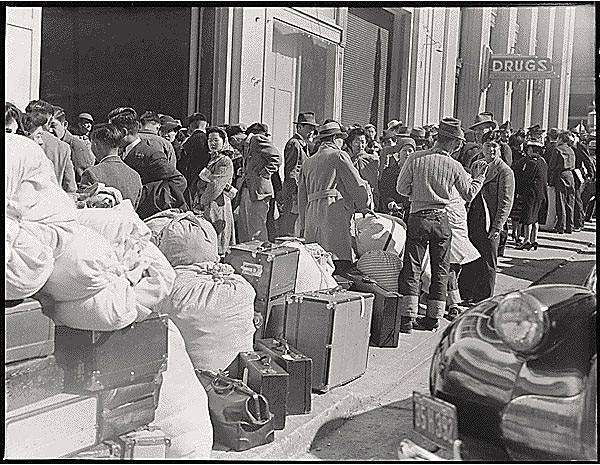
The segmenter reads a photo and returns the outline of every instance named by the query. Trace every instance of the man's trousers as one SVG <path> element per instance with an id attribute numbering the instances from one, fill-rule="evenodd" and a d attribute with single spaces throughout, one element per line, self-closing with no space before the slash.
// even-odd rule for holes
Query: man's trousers
<path id="1" fill-rule="evenodd" d="M 258 239 L 264 241 L 268 240 L 267 227 L 267 217 L 269 209 L 269 198 L 261 200 L 251 200 L 248 189 L 244 186 L 241 192 L 241 196 L 239 208 L 239 215 L 238 236 L 239 242 L 245 242 Z"/>

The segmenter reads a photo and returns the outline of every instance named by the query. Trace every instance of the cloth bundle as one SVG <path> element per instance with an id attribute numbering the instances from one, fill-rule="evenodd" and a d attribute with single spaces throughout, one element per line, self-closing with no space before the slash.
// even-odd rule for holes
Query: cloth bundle
<path id="1" fill-rule="evenodd" d="M 252 286 L 241 276 L 236 274 L 230 265 L 211 262 L 196 263 L 198 264 L 176 266 L 175 271 L 177 276 L 171 294 L 159 306 L 160 312 L 168 314 L 179 329 L 185 341 L 186 348 L 195 368 L 215 370 L 224 369 L 233 361 L 239 352 L 253 350 L 253 337 L 255 330 L 253 322 L 255 292 Z"/>
<path id="2" fill-rule="evenodd" d="M 331 254 L 327 252 L 317 243 L 308 244 L 304 244 L 298 241 L 289 240 L 280 245 L 296 248 L 300 250 L 296 283 L 295 292 L 307 292 L 325 289 L 330 289 L 336 287 L 337 283 L 333 276 L 334 267 Z"/>
<path id="3" fill-rule="evenodd" d="M 152 230 L 152 240 L 164 254 L 172 266 L 189 265 L 195 263 L 219 261 L 217 234 L 213 226 L 205 219 L 195 215 L 191 212 L 182 212 L 176 209 L 171 209 L 160 212 L 146 219 L 146 225 Z"/>
<path id="4" fill-rule="evenodd" d="M 114 207 L 122 202 L 123 198 L 121 193 L 117 188 L 104 186 L 106 185 L 102 183 L 94 183 L 77 194 L 77 199 L 76 203 L 78 208 L 110 208 Z"/>
<path id="5" fill-rule="evenodd" d="M 401 257 L 403 253 L 406 240 L 406 227 L 404 223 L 401 219 L 390 215 L 379 213 L 375 216 L 370 214 L 363 216 L 360 212 L 354 215 L 355 230 L 355 250 L 359 258 L 365 253 L 374 250 L 382 250 L 392 252 Z"/>

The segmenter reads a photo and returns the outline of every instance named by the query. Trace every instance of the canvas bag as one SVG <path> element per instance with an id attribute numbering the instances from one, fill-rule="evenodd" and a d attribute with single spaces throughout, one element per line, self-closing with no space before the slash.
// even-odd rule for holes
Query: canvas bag
<path id="1" fill-rule="evenodd" d="M 184 265 L 219 260 L 217 235 L 213 226 L 206 220 L 195 215 L 191 212 L 182 212 L 176 209 L 171 209 L 156 214 L 146 219 L 146 224 L 152 231 L 152 240 L 166 257 L 172 266 Z"/>
<path id="2" fill-rule="evenodd" d="M 406 227 L 402 220 L 391 215 L 379 213 L 375 216 L 370 214 L 364 216 L 360 213 L 354 214 L 356 250 L 358 257 L 371 250 L 383 250 L 392 252 L 401 257 L 403 253 L 406 240 Z"/>

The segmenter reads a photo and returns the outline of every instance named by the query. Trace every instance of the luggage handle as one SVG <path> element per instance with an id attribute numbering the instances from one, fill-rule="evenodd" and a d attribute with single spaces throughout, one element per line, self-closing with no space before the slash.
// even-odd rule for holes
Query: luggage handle
<path id="1" fill-rule="evenodd" d="M 274 340 L 276 344 L 275 350 L 276 349 L 281 349 L 284 355 L 289 353 L 290 352 L 290 348 L 288 343 L 286 339 L 282 338 L 278 338 L 274 339 Z"/>
<path id="2" fill-rule="evenodd" d="M 330 295 L 334 295 L 341 292 L 346 292 L 346 290 L 341 285 L 337 285 L 337 286 L 330 289 L 326 289 L 317 291 L 319 293 L 324 293 Z"/>

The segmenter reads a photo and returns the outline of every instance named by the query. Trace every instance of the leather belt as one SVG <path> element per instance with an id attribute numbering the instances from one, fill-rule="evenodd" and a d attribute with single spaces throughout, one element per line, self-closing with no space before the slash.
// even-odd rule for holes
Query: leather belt
<path id="1" fill-rule="evenodd" d="M 307 199 L 308 203 L 317 200 L 332 197 L 339 197 L 340 195 L 339 191 L 336 189 L 327 189 L 325 190 L 318 191 L 307 195 Z"/>

